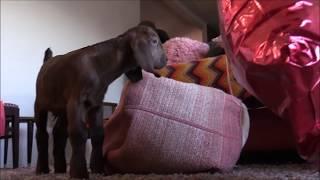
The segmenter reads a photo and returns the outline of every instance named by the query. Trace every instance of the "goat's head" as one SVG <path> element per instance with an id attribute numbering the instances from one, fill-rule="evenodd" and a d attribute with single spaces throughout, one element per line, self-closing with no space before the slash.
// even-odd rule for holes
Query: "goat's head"
<path id="1" fill-rule="evenodd" d="M 126 35 L 129 39 L 130 47 L 132 51 L 133 59 L 134 63 L 137 67 L 141 67 L 145 71 L 153 73 L 155 69 L 159 69 L 165 66 L 167 62 L 166 54 L 165 53 L 158 35 L 157 34 L 153 29 L 147 26 L 143 25 L 139 25 L 135 27 L 126 32 Z"/>

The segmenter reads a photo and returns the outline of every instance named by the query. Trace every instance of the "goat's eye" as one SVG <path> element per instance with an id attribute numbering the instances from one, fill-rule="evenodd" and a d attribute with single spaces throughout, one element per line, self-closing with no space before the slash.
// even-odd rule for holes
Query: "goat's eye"
<path id="1" fill-rule="evenodd" d="M 152 44 L 156 45 L 158 43 L 157 39 L 153 39 L 152 42 Z"/>

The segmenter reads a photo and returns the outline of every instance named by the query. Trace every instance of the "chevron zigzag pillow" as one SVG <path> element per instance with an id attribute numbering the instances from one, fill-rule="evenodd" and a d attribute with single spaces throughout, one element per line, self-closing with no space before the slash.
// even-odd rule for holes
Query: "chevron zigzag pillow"
<path id="1" fill-rule="evenodd" d="M 230 88 L 229 86 L 227 72 L 227 58 L 225 54 L 220 56 L 207 58 L 189 62 L 168 65 L 163 68 L 156 73 L 161 76 L 173 79 L 180 81 L 189 83 L 193 83 L 205 86 L 212 87 L 219 89 L 225 92 L 233 95 L 241 99 L 244 99 L 250 96 L 246 90 L 240 86 L 240 84 L 236 81 L 231 72 L 230 73 Z"/>

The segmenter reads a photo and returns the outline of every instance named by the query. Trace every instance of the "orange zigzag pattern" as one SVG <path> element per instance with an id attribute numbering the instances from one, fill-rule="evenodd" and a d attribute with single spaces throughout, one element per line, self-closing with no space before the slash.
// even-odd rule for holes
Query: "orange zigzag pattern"
<path id="1" fill-rule="evenodd" d="M 178 64 L 169 65 L 156 72 L 161 76 L 166 77 L 180 81 L 188 83 L 193 83 L 201 85 L 206 86 L 217 88 L 222 90 L 226 92 L 226 93 L 230 93 L 228 82 L 226 63 L 227 59 L 225 55 L 221 55 L 223 56 L 207 58 L 196 61 Z M 231 72 L 230 82 L 232 90 L 234 95 L 242 99 L 246 98 L 246 97 L 250 96 L 236 81 Z"/>

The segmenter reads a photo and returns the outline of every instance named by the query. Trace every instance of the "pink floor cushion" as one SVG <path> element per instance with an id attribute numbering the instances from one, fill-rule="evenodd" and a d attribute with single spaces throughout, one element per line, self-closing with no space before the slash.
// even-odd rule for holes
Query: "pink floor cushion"
<path id="1" fill-rule="evenodd" d="M 143 73 L 144 79 L 134 84 L 130 83 L 124 88 L 120 102 L 116 110 L 105 125 L 105 139 L 103 149 L 106 166 L 106 171 L 114 173 L 191 173 L 215 170 L 220 170 L 224 171 L 232 169 L 239 157 L 242 148 L 247 138 L 249 129 L 249 119 L 247 110 L 240 100 L 217 89 L 193 84 L 180 82 L 166 78 L 157 78 L 148 73 Z"/>

